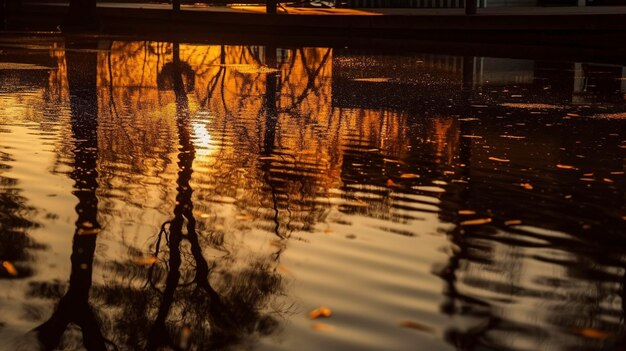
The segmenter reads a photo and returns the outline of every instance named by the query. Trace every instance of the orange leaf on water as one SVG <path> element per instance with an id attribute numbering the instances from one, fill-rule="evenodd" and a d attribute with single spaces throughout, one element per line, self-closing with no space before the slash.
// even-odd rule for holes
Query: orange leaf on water
<path id="1" fill-rule="evenodd" d="M 472 210 L 459 210 L 458 213 L 460 215 L 472 215 L 476 214 L 476 212 Z"/>
<path id="2" fill-rule="evenodd" d="M 571 165 L 561 164 L 557 164 L 556 167 L 562 169 L 567 169 L 571 170 L 576 169 L 575 167 Z"/>
<path id="3" fill-rule="evenodd" d="M 322 317 L 329 317 L 332 315 L 332 311 L 329 308 L 322 306 L 313 310 L 308 314 L 311 319 L 316 319 Z"/>
<path id="4" fill-rule="evenodd" d="M 392 179 L 388 179 L 386 182 L 386 186 L 388 187 L 392 187 L 396 185 L 393 181 Z"/>
<path id="5" fill-rule="evenodd" d="M 503 223 L 508 226 L 514 225 L 518 225 L 522 224 L 522 221 L 520 220 L 515 219 L 513 220 L 508 220 Z"/>
<path id="6" fill-rule="evenodd" d="M 77 233 L 79 234 L 77 235 L 96 235 L 102 230 L 99 228 L 79 228 Z"/>
<path id="7" fill-rule="evenodd" d="M 493 161 L 500 162 L 510 162 L 510 160 L 509 159 L 494 157 L 489 157 L 488 159 Z"/>
<path id="8" fill-rule="evenodd" d="M 607 332 L 598 329 L 592 328 L 581 328 L 576 330 L 576 333 L 582 336 L 589 338 L 601 340 L 607 339 L 611 334 Z"/>
<path id="9" fill-rule="evenodd" d="M 138 257 L 134 259 L 134 263 L 141 265 L 151 265 L 157 262 L 158 261 L 157 257 L 152 256 L 149 256 L 145 257 Z"/>
<path id="10" fill-rule="evenodd" d="M 533 188 L 533 186 L 529 183 L 522 183 L 521 186 L 526 189 L 528 190 L 532 190 Z"/>
<path id="11" fill-rule="evenodd" d="M 14 276 L 14 277 L 18 275 L 18 273 L 15 267 L 12 263 L 7 261 L 3 261 L 2 265 L 9 275 Z"/>
<path id="12" fill-rule="evenodd" d="M 475 219 L 463 221 L 459 224 L 462 226 L 470 226 L 486 224 L 491 222 L 493 220 L 490 218 L 482 218 L 478 219 Z"/>
<path id="13" fill-rule="evenodd" d="M 401 327 L 408 328 L 421 331 L 432 333 L 434 332 L 434 329 L 428 326 L 412 321 L 402 321 L 400 324 Z"/>
<path id="14" fill-rule="evenodd" d="M 405 173 L 400 175 L 400 178 L 406 179 L 410 179 L 419 178 L 420 176 L 416 174 L 412 173 Z"/>

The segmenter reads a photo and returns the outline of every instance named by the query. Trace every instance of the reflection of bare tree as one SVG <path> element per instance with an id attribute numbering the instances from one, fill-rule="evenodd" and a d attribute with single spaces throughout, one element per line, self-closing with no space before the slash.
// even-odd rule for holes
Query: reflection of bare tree
<path id="1" fill-rule="evenodd" d="M 95 288 L 96 299 L 105 302 L 110 309 L 120 309 L 121 313 L 114 312 L 106 331 L 120 348 L 127 349 L 155 350 L 164 348 L 179 349 L 219 349 L 242 342 L 249 336 L 269 334 L 276 329 L 277 321 L 267 310 L 272 295 L 281 290 L 281 279 L 270 262 L 259 262 L 253 266 L 238 270 L 231 262 L 228 254 L 223 258 L 210 261 L 206 259 L 203 250 L 215 249 L 225 253 L 222 236 L 215 234 L 204 235 L 200 232 L 194 213 L 192 179 L 195 149 L 191 135 L 191 119 L 183 72 L 185 64 L 181 62 L 178 43 L 172 46 L 172 61 L 163 67 L 171 67 L 160 72 L 162 81 L 174 91 L 179 149 L 177 165 L 179 170 L 176 181 L 176 202 L 174 206 L 172 219 L 165 222 L 153 245 L 154 250 L 148 260 L 149 268 L 138 267 L 135 262 L 108 265 L 122 281 Z M 220 265 L 225 268 L 216 271 Z M 270 261 L 279 259 L 273 256 Z"/>
<path id="2" fill-rule="evenodd" d="M 68 79 L 71 95 L 70 95 L 72 136 L 75 141 L 74 162 L 71 178 L 75 181 L 73 194 L 78 198 L 76 229 L 74 233 L 71 261 L 72 265 L 68 290 L 59 302 L 53 315 L 45 322 L 34 329 L 43 348 L 47 350 L 55 349 L 59 344 L 64 333 L 70 323 L 75 323 L 81 328 L 83 335 L 83 343 L 88 350 L 106 350 L 105 340 L 101 333 L 99 323 L 89 302 L 89 293 L 92 282 L 92 273 L 97 234 L 100 228 L 97 218 L 98 203 L 96 195 L 98 173 L 96 169 L 98 153 L 97 129 L 98 125 L 98 109 L 96 87 L 96 77 L 97 59 L 95 53 L 67 52 Z"/>

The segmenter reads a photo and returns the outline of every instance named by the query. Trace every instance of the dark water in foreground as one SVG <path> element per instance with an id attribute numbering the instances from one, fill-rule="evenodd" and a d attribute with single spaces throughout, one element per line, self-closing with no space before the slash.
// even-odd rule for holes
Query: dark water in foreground
<path id="1" fill-rule="evenodd" d="M 624 338 L 626 259 L 626 67 L 608 65 L 417 54 L 372 54 L 345 49 L 202 45 L 105 41 L 88 43 L 57 39 L 3 37 L 0 44 L 0 348 L 10 350 L 47 348 L 109 350 L 206 350 L 211 349 L 332 350 L 618 350 Z"/>

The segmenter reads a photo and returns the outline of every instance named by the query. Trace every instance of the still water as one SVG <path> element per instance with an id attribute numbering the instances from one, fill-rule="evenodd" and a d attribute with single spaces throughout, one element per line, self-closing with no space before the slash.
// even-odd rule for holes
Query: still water
<path id="1" fill-rule="evenodd" d="M 324 48 L 208 45 L 104 40 L 84 41 L 54 37 L 0 38 L 0 349 L 179 350 L 240 349 L 273 350 L 620 350 L 625 332 L 626 283 L 626 68 L 618 65 L 424 54 L 398 54 Z"/>

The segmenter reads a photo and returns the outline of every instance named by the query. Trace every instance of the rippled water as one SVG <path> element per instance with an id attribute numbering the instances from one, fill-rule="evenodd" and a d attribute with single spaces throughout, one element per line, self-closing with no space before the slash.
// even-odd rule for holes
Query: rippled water
<path id="1" fill-rule="evenodd" d="M 0 343 L 2 349 L 166 350 L 250 349 L 285 350 L 618 350 L 624 339 L 626 252 L 626 67 L 583 63 L 367 52 L 345 49 L 210 45 L 4 36 L 0 40 Z"/>

